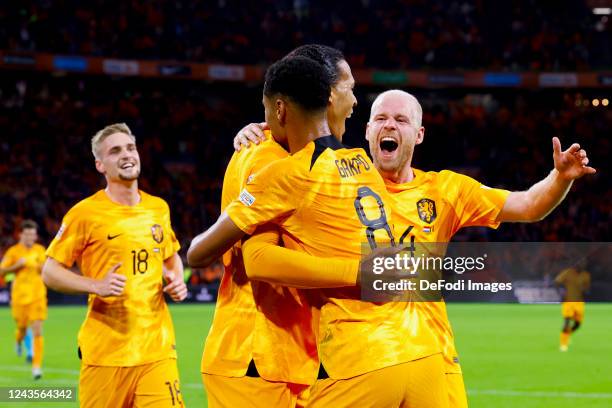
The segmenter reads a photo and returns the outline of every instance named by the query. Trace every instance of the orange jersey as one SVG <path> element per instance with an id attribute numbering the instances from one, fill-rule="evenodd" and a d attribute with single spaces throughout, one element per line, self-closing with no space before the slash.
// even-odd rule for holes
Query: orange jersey
<path id="1" fill-rule="evenodd" d="M 77 262 L 83 276 L 101 280 L 113 265 L 121 263 L 121 267 L 115 272 L 128 277 L 122 296 L 104 298 L 93 294 L 89 295 L 87 316 L 79 332 L 78 343 L 84 364 L 104 366 L 134 366 L 170 358 L 176 358 L 174 331 L 170 314 L 162 292 L 162 275 L 163 261 L 174 255 L 180 248 L 171 226 L 169 208 L 164 200 L 140 191 L 141 202 L 133 206 L 120 205 L 114 202 L 101 190 L 72 207 L 65 216 L 60 229 L 47 251 L 47 255 L 68 267 Z"/>
<path id="2" fill-rule="evenodd" d="M 556 283 L 564 286 L 566 290 L 564 298 L 564 302 L 580 302 L 584 301 L 584 292 L 590 288 L 590 276 L 589 272 L 583 270 L 581 271 L 575 268 L 569 268 L 562 271 L 555 279 Z"/>
<path id="3" fill-rule="evenodd" d="M 363 149 L 347 149 L 330 136 L 318 139 L 290 157 L 277 161 L 256 175 L 241 193 L 239 198 L 226 209 L 228 215 L 245 232 L 250 233 L 259 225 L 272 221 L 282 226 L 284 245 L 315 256 L 354 259 L 359 259 L 362 254 L 362 244 L 370 247 L 389 243 L 392 237 L 390 208 L 385 205 L 387 194 L 382 178 Z M 395 302 L 378 304 L 361 301 L 359 287 L 307 291 L 320 311 L 317 330 L 319 354 L 321 361 L 331 378 L 347 378 L 388 366 L 441 352 L 425 321 L 419 321 L 417 313 L 401 314 L 406 304 Z"/>
<path id="4" fill-rule="evenodd" d="M 265 380 L 308 384 L 313 381 L 311 372 L 316 372 L 318 364 L 315 341 L 310 324 L 310 309 L 296 289 L 282 287 L 261 282 L 249 282 L 245 271 L 240 242 L 223 256 L 225 269 L 219 290 L 213 322 L 205 344 L 201 367 L 203 373 L 234 377 L 244 376 L 252 359 L 259 373 Z M 234 153 L 225 173 L 222 196 L 222 208 L 226 208 L 230 203 L 239 197 L 241 191 L 254 174 L 272 162 L 288 156 L 287 152 L 272 138 L 270 132 L 266 131 L 266 139 L 260 145 Z"/>
<path id="5" fill-rule="evenodd" d="M 466 176 L 446 170 L 439 172 L 424 172 L 413 168 L 415 177 L 410 183 L 398 184 L 387 181 L 387 188 L 391 195 L 396 233 L 403 234 L 410 229 L 407 237 L 413 237 L 416 243 L 447 243 L 459 229 L 465 226 L 484 226 L 495 228 L 500 226 L 496 219 L 504 204 L 509 192 L 505 190 L 489 188 Z M 454 338 L 444 302 L 439 302 L 417 302 L 416 306 L 432 327 L 442 348 L 448 373 L 461 373 L 454 342 Z"/>
<path id="6" fill-rule="evenodd" d="M 15 264 L 19 259 L 24 258 L 26 264 L 15 272 L 16 276 L 11 291 L 11 304 L 16 305 L 27 305 L 41 300 L 45 300 L 47 292 L 41 277 L 42 266 L 45 260 L 45 248 L 41 245 L 35 243 L 30 249 L 20 243 L 17 243 L 9 248 L 3 258 L 0 267 L 5 268 Z"/>

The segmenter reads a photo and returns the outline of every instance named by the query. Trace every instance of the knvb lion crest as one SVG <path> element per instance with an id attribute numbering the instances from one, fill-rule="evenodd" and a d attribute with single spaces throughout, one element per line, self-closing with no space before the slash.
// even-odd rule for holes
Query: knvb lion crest
<path id="1" fill-rule="evenodd" d="M 424 198 L 417 201 L 417 207 L 419 218 L 423 221 L 427 223 L 431 223 L 435 220 L 437 215 L 436 210 L 435 202 L 430 199 Z"/>
<path id="2" fill-rule="evenodd" d="M 163 228 L 158 224 L 156 224 L 151 227 L 152 236 L 155 241 L 155 242 L 160 243 L 163 241 Z"/>

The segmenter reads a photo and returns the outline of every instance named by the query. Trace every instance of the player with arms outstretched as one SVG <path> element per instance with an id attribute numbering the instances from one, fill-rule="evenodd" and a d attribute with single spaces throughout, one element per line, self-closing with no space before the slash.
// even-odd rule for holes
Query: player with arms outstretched
<path id="1" fill-rule="evenodd" d="M 163 293 L 168 293 L 174 301 L 181 301 L 186 297 L 187 289 L 184 282 L 182 261 L 177 253 L 179 245 L 171 226 L 169 208 L 165 201 L 138 189 L 140 161 L 134 136 L 126 124 L 112 124 L 99 131 L 92 139 L 92 148 L 97 171 L 104 175 L 107 183 L 106 188 L 81 201 L 68 211 L 56 236 L 47 251 L 47 260 L 43 269 L 43 278 L 48 286 L 60 292 L 89 294 L 87 315 L 78 336 L 78 353 L 82 360 L 79 384 L 80 407 L 183 407 L 177 368 L 174 331 L 170 314 Z M 68 270 L 76 262 L 83 276 Z M 162 278 L 169 282 L 164 288 Z"/>

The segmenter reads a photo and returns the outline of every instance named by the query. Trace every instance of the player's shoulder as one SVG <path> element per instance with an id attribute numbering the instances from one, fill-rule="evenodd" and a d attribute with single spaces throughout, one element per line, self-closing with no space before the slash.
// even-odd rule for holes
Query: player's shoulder
<path id="1" fill-rule="evenodd" d="M 433 177 L 437 180 L 439 181 L 448 180 L 455 180 L 453 181 L 462 180 L 473 180 L 469 176 L 451 170 L 445 169 L 442 170 L 438 172 L 430 172 L 428 173 L 433 173 Z"/>
<path id="2" fill-rule="evenodd" d="M 266 139 L 256 145 L 245 148 L 238 152 L 234 152 L 226 169 L 225 176 L 225 180 L 231 180 L 234 182 L 243 183 L 245 178 L 252 174 L 257 173 L 271 164 L 281 159 L 288 157 L 289 153 L 272 137 L 270 132 L 265 130 Z"/>
<path id="3" fill-rule="evenodd" d="M 265 139 L 256 145 L 253 145 L 247 148 L 242 148 L 240 151 L 234 152 L 230 161 L 230 165 L 239 166 L 244 166 L 254 162 L 264 161 L 265 162 L 280 159 L 288 156 L 288 153 L 272 136 L 269 130 L 264 131 Z"/>
<path id="4" fill-rule="evenodd" d="M 415 177 L 415 184 L 419 185 L 431 190 L 436 190 L 442 192 L 446 195 L 454 191 L 459 190 L 464 182 L 471 180 L 468 176 L 449 170 L 433 171 L 425 171 L 413 168 L 413 172 Z"/>
<path id="5" fill-rule="evenodd" d="M 141 196 L 141 204 L 146 207 L 157 210 L 165 211 L 169 211 L 169 206 L 167 202 L 162 198 L 158 196 L 153 195 L 139 189 L 139 193 Z"/>
<path id="6" fill-rule="evenodd" d="M 14 252 L 19 251 L 20 246 L 19 242 L 16 243 L 8 247 L 5 252 L 5 256 Z"/>
<path id="7" fill-rule="evenodd" d="M 44 252 L 45 251 L 45 247 L 42 244 L 36 243 L 33 245 L 33 249 L 40 252 L 40 251 Z"/>
<path id="8" fill-rule="evenodd" d="M 336 165 L 344 160 L 344 163 L 348 165 L 360 165 L 368 169 L 373 168 L 373 164 L 364 149 L 351 147 L 345 145 L 334 136 L 330 135 L 317 138 L 303 149 L 294 155 L 296 159 L 302 161 L 307 165 L 309 170 L 311 170 L 320 163 L 324 163 Z"/>
<path id="9" fill-rule="evenodd" d="M 100 190 L 95 193 L 81 200 L 71 207 L 66 214 L 66 217 L 77 217 L 83 215 L 89 215 L 92 211 L 100 208 L 100 204 L 104 198 L 104 190 Z"/>

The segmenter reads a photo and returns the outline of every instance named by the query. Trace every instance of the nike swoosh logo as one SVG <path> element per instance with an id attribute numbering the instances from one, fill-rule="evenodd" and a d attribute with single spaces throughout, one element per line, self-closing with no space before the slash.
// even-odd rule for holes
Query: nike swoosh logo
<path id="1" fill-rule="evenodd" d="M 121 232 L 120 234 L 112 235 L 108 234 L 107 237 L 108 240 L 111 240 L 123 234 Z"/>

